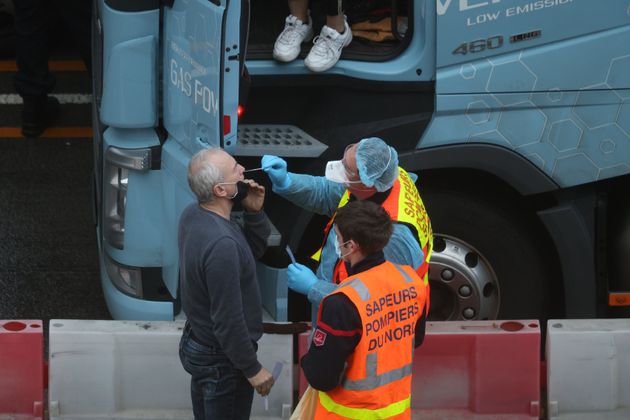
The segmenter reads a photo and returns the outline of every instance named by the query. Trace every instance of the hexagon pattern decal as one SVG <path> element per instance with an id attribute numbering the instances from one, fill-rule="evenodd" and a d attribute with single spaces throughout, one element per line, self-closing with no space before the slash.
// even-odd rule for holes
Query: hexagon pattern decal
<path id="1" fill-rule="evenodd" d="M 448 68 L 438 71 L 438 83 L 467 82 L 461 88 L 464 93 L 466 89 L 476 93 L 451 95 L 437 95 L 436 112 L 418 147 L 425 147 L 466 142 L 482 142 L 495 144 L 512 149 L 521 154 L 564 187 L 577 185 L 624 174 L 630 173 L 630 54 L 611 58 L 608 62 L 592 63 L 598 71 L 594 71 L 591 82 L 577 90 L 562 90 L 557 87 L 540 87 L 542 75 L 537 75 L 533 69 L 542 58 L 533 53 L 524 58 L 523 51 L 498 58 L 486 59 L 463 64 L 456 73 Z M 528 59 L 537 62 L 528 66 Z"/>

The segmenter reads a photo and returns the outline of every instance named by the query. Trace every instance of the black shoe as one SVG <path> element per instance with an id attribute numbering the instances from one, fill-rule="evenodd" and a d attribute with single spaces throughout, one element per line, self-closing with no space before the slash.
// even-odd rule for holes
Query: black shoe
<path id="1" fill-rule="evenodd" d="M 24 137 L 37 137 L 41 135 L 45 129 L 53 124 L 58 116 L 60 105 L 56 98 L 47 96 L 39 97 L 29 97 L 25 96 L 22 114 L 22 133 Z"/>

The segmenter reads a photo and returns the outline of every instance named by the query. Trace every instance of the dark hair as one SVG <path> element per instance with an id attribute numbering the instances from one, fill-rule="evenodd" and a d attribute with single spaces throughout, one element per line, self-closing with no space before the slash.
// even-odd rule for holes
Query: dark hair
<path id="1" fill-rule="evenodd" d="M 381 250 L 385 247 L 389 240 L 393 230 L 393 225 L 390 215 L 380 206 L 373 202 L 366 200 L 355 200 L 338 209 L 335 219 L 336 226 L 343 237 L 344 241 L 352 240 L 358 244 L 364 254 L 368 255 Z"/>

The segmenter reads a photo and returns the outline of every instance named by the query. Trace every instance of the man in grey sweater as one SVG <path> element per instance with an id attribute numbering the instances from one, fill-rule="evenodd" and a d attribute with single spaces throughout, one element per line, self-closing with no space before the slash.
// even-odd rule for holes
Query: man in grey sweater
<path id="1" fill-rule="evenodd" d="M 189 165 L 188 182 L 198 202 L 188 206 L 181 215 L 178 235 L 182 305 L 188 319 L 180 344 L 180 359 L 186 371 L 191 374 L 191 394 L 195 419 L 249 419 L 254 389 L 263 396 L 268 394 L 273 384 L 273 376 L 256 359 L 257 342 L 262 335 L 262 308 L 259 287 L 256 276 L 255 259 L 264 253 L 271 224 L 262 210 L 265 194 L 265 188 L 250 180 L 244 180 L 244 168 L 222 149 L 207 149 L 194 155 Z M 242 227 L 230 219 L 234 202 L 240 202 L 244 210 Z"/>

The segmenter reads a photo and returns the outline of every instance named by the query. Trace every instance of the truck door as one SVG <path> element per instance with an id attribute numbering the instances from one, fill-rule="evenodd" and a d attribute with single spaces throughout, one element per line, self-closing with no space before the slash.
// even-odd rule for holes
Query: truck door
<path id="1" fill-rule="evenodd" d="M 162 151 L 162 171 L 164 224 L 162 231 L 164 242 L 162 253 L 162 278 L 172 296 L 178 296 L 178 274 L 177 227 L 180 213 L 194 198 L 187 184 L 187 165 L 193 154 L 205 148 L 226 147 L 236 142 L 239 83 L 239 58 L 245 52 L 240 40 L 241 0 L 175 0 L 171 7 L 165 6 L 163 12 L 162 37 L 162 120 L 168 136 Z"/>
<path id="2" fill-rule="evenodd" d="M 236 0 L 174 0 L 172 7 L 165 7 L 163 29 L 163 76 L 164 80 L 163 113 L 164 125 L 170 136 L 192 153 L 207 147 L 225 147 L 235 142 L 237 123 L 239 60 L 241 54 L 240 29 L 241 2 Z"/>

